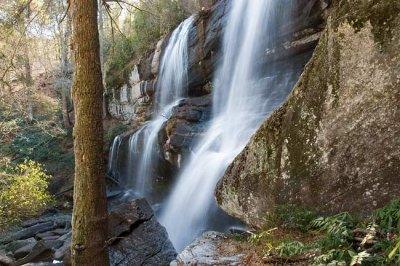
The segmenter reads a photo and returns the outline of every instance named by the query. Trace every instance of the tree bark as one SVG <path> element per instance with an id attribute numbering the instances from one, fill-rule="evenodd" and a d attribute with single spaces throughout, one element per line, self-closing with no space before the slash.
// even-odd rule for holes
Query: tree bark
<path id="1" fill-rule="evenodd" d="M 71 0 L 73 48 L 75 71 L 72 91 L 75 114 L 74 137 L 75 167 L 74 194 L 74 204 L 72 224 L 72 235 L 71 254 L 72 265 L 82 266 L 89 265 L 103 266 L 108 264 L 108 258 L 106 246 L 107 232 L 107 216 L 105 182 L 105 170 L 103 160 L 103 140 L 102 107 L 103 87 L 99 51 L 99 39 L 97 23 L 97 0 Z"/>

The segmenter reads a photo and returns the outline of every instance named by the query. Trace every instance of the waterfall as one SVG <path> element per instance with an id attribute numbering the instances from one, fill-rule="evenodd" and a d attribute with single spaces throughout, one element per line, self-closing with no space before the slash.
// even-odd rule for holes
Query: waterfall
<path id="1" fill-rule="evenodd" d="M 119 148 L 119 147 L 121 143 L 121 138 L 122 137 L 118 136 L 114 138 L 111 148 L 109 152 L 109 156 L 107 170 L 108 174 L 109 174 L 114 177 L 119 175 L 118 174 L 116 171 L 116 167 L 117 168 L 115 164 L 116 164 L 118 158 Z"/>
<path id="2" fill-rule="evenodd" d="M 188 69 L 188 43 L 189 31 L 194 19 L 193 15 L 180 24 L 177 29 L 173 32 L 170 38 L 169 43 L 165 50 L 161 61 L 159 75 L 157 83 L 156 99 L 158 105 L 158 109 L 161 109 L 175 100 L 179 98 L 187 97 Z"/>
<path id="3" fill-rule="evenodd" d="M 129 143 L 128 167 L 129 179 L 133 188 L 133 190 L 137 196 L 144 197 L 148 196 L 152 189 L 152 179 L 157 173 L 158 162 L 159 162 L 161 153 L 158 140 L 158 135 L 164 124 L 170 116 L 174 107 L 179 103 L 179 99 L 171 104 L 164 107 L 160 113 L 153 119 L 130 136 Z"/>
<path id="4" fill-rule="evenodd" d="M 179 99 L 187 96 L 188 35 L 193 21 L 193 17 L 189 17 L 178 26 L 171 35 L 160 64 L 160 73 L 157 82 L 156 98 L 157 104 L 152 120 L 147 123 L 130 136 L 129 141 L 129 152 L 127 158 L 127 167 L 125 180 L 128 180 L 128 185 L 132 187 L 133 192 L 139 197 L 147 197 L 152 190 L 152 179 L 157 173 L 157 169 L 161 154 L 158 139 L 159 133 L 173 111 L 173 107 L 179 103 Z M 114 148 L 114 143 L 110 153 L 110 168 L 112 168 L 118 148 Z M 113 173 L 112 169 L 108 169 L 110 173 Z M 119 136 L 114 141 L 115 144 Z"/>
<path id="5" fill-rule="evenodd" d="M 217 207 L 213 194 L 217 183 L 230 163 L 244 147 L 252 135 L 271 112 L 285 100 L 294 81 L 293 76 L 281 69 L 274 69 L 273 63 L 267 69 L 260 70 L 260 60 L 263 56 L 269 43 L 273 42 L 278 27 L 277 20 L 282 19 L 279 14 L 279 1 L 273 0 L 234 0 L 231 4 L 223 41 L 223 57 L 213 82 L 213 119 L 205 135 L 196 146 L 189 162 L 184 166 L 163 210 L 160 221 L 167 229 L 171 240 L 177 250 L 181 250 L 203 231 L 212 229 L 219 224 L 218 218 L 222 211 Z M 266 77 L 265 72 L 269 73 Z"/>

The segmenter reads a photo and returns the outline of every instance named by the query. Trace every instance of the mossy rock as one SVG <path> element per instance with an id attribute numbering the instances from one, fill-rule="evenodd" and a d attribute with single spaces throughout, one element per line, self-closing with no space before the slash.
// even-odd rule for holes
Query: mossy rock
<path id="1" fill-rule="evenodd" d="M 217 187 L 216 195 L 219 205 L 229 213 L 256 227 L 263 227 L 266 222 L 264 218 L 274 212 L 277 206 L 284 204 L 293 204 L 324 213 L 335 213 L 343 211 L 350 211 L 363 216 L 384 205 L 391 199 L 397 196 L 400 189 L 400 156 L 398 148 L 400 144 L 400 63 L 400 2 L 396 1 L 339 0 L 333 2 L 325 31 L 310 61 L 285 104 L 279 109 L 265 122 L 230 166 Z"/>

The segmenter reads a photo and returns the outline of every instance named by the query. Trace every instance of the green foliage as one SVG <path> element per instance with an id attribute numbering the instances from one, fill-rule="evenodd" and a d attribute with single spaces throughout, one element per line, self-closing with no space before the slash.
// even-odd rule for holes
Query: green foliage
<path id="1" fill-rule="evenodd" d="M 127 30 L 124 31 L 124 35 L 115 35 L 105 40 L 106 61 L 109 69 L 106 81 L 108 87 L 119 87 L 127 80 L 130 68 L 133 67 L 129 63 L 136 59 L 141 59 L 154 49 L 157 42 L 162 36 L 166 36 L 170 32 L 182 21 L 189 16 L 188 12 L 182 7 L 184 1 L 145 0 L 138 3 L 139 9 L 133 10 L 133 15 L 127 17 L 122 28 Z"/>
<path id="2" fill-rule="evenodd" d="M 306 247 L 302 242 L 296 241 L 282 241 L 275 249 L 278 255 L 283 256 L 293 256 L 304 252 L 306 248 Z"/>
<path id="3" fill-rule="evenodd" d="M 350 251 L 349 252 L 351 259 L 350 266 L 357 265 L 362 265 L 365 260 L 371 256 L 367 251 L 362 251 L 358 253 Z"/>
<path id="4" fill-rule="evenodd" d="M 127 81 L 129 73 L 129 69 L 128 71 L 130 61 L 135 58 L 138 54 L 138 50 L 136 41 L 137 37 L 134 31 L 126 36 L 119 35 L 115 36 L 113 40 L 107 41 L 107 39 L 105 43 L 106 57 L 107 63 L 109 66 L 109 71 L 106 73 L 107 77 L 106 82 L 108 87 L 112 87 L 119 86 L 123 83 Z"/>
<path id="5" fill-rule="evenodd" d="M 354 227 L 355 220 L 353 216 L 347 212 L 343 212 L 333 216 L 327 217 L 320 217 L 311 222 L 312 227 L 326 233 L 326 236 L 317 242 L 316 245 L 317 247 L 321 248 L 322 254 L 321 256 L 316 258 L 316 265 L 320 265 L 321 262 L 336 263 L 332 265 L 340 265 L 344 261 L 348 263 L 351 259 L 352 255 L 350 255 L 354 253 L 351 243 L 352 235 L 352 231 Z"/>
<path id="6" fill-rule="evenodd" d="M 310 211 L 292 204 L 282 205 L 278 206 L 273 215 L 267 217 L 267 221 L 272 225 L 276 225 L 283 228 L 292 229 L 296 229 L 305 232 L 309 230 L 310 224 L 313 220 L 317 217 L 315 212 Z"/>
<path id="7" fill-rule="evenodd" d="M 348 239 L 352 236 L 352 229 L 354 225 L 354 219 L 352 215 L 346 212 L 332 216 L 328 217 L 320 217 L 311 222 L 311 224 L 313 227 L 325 232 L 326 232 L 331 239 L 337 241 L 338 244 L 346 243 Z"/>
<path id="8" fill-rule="evenodd" d="M 26 161 L 15 166 L 7 164 L 0 171 L 0 231 L 12 223 L 18 221 L 23 218 L 29 217 L 34 215 L 41 211 L 46 205 L 50 203 L 52 199 L 47 190 L 48 185 L 47 181 L 52 177 L 45 173 L 41 165 L 33 161 L 27 160 Z"/>
<path id="9" fill-rule="evenodd" d="M 18 160 L 16 161 L 20 161 L 24 159 L 28 159 L 35 160 L 41 162 L 55 160 L 69 160 L 69 157 L 65 156 L 57 142 L 58 142 L 63 135 L 59 136 L 53 136 L 48 134 L 40 129 L 35 127 L 30 128 L 25 130 L 17 133 L 15 137 L 10 144 L 3 147 L 2 150 L 7 153 L 11 153 L 15 155 Z"/>
<path id="10" fill-rule="evenodd" d="M 259 233 L 251 233 L 247 240 L 250 243 L 255 244 L 257 245 L 264 241 L 268 239 L 268 238 L 271 234 L 272 231 L 276 229 L 275 227 L 274 229 L 266 230 L 268 231 L 263 231 Z"/>
<path id="11" fill-rule="evenodd" d="M 397 243 L 392 250 L 388 256 L 388 259 L 391 261 L 396 261 L 399 265 L 400 263 L 400 237 Z"/>
<path id="12" fill-rule="evenodd" d="M 400 199 L 395 199 L 383 208 L 375 211 L 371 217 L 361 222 L 356 220 L 350 213 L 346 212 L 340 213 L 332 216 L 315 218 L 315 213 L 297 207 L 292 205 L 284 205 L 277 208 L 275 214 L 267 217 L 267 221 L 272 225 L 277 225 L 283 228 L 305 232 L 309 235 L 313 235 L 314 240 L 310 242 L 310 239 L 306 238 L 301 241 L 295 240 L 280 240 L 271 234 L 271 230 L 252 235 L 248 239 L 249 242 L 257 245 L 263 245 L 263 255 L 268 256 L 272 255 L 287 256 L 294 256 L 298 254 L 308 255 L 312 256 L 316 250 L 320 251 L 319 255 L 315 257 L 311 263 L 315 266 L 329 265 L 331 266 L 336 265 L 340 266 L 349 265 L 400 265 L 400 232 L 399 228 L 400 212 Z"/>
<path id="13" fill-rule="evenodd" d="M 374 218 L 376 224 L 382 229 L 383 229 L 388 233 L 395 231 L 393 232 L 400 232 L 400 199 L 396 199 L 392 201 L 389 204 L 382 208 L 374 212 L 373 216 L 373 220 Z"/>
<path id="14" fill-rule="evenodd" d="M 400 198 L 399 198 L 392 201 L 384 207 L 375 211 L 373 214 L 372 218 L 377 225 L 382 234 L 391 235 L 400 235 Z M 400 236 L 397 241 L 384 241 L 380 242 L 377 246 L 387 254 L 388 254 L 386 262 L 394 262 L 400 265 Z"/>
<path id="15" fill-rule="evenodd" d="M 72 156 L 64 153 L 61 148 L 61 141 L 67 137 L 66 132 L 59 125 L 61 120 L 60 117 L 61 109 L 58 101 L 45 95 L 35 94 L 34 99 L 35 113 L 34 120 L 30 121 L 25 113 L 25 109 L 17 104 L 8 106 L 6 102 L 0 102 L 0 154 L 4 157 L 12 158 L 15 162 L 19 163 L 27 159 L 33 160 L 38 162 L 53 161 L 58 162 L 71 161 Z"/>
<path id="16" fill-rule="evenodd" d="M 325 253 L 315 258 L 312 265 L 315 266 L 323 266 L 327 265 L 332 266 L 344 266 L 348 265 L 345 260 L 342 260 L 343 256 L 344 256 L 344 252 L 341 250 L 332 249 Z"/>

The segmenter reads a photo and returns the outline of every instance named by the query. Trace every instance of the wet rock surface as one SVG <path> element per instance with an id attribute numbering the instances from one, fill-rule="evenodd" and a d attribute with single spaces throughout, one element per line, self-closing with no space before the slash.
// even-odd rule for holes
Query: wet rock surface
<path id="1" fill-rule="evenodd" d="M 205 133 L 208 123 L 211 118 L 211 102 L 212 100 L 210 95 L 205 96 L 185 99 L 184 98 L 178 106 L 174 108 L 173 113 L 165 126 L 163 134 L 165 134 L 160 144 L 163 148 L 165 158 L 175 169 L 179 168 L 184 162 L 187 156 L 187 154 L 191 152 L 191 149 L 199 138 Z"/>

